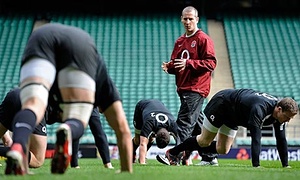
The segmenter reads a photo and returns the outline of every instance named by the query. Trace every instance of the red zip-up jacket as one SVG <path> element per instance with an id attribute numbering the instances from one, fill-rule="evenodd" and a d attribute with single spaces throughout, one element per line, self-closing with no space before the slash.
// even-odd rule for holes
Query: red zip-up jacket
<path id="1" fill-rule="evenodd" d="M 168 65 L 168 74 L 175 74 L 177 90 L 178 94 L 185 91 L 190 91 L 198 93 L 204 97 L 207 97 L 210 91 L 210 87 L 212 75 L 217 63 L 216 56 L 215 58 L 214 44 L 210 37 L 201 30 L 199 29 L 193 36 L 188 37 L 184 34 L 177 39 L 175 43 L 173 51 L 171 55 L 171 59 Z M 186 59 L 186 67 L 183 71 L 179 72 L 174 68 L 174 59 Z"/>

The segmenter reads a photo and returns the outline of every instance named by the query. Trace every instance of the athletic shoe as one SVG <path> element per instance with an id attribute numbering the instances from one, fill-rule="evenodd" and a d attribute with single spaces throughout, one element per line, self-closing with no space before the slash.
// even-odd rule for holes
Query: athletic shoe
<path id="1" fill-rule="evenodd" d="M 158 161 L 163 164 L 167 165 L 171 165 L 170 164 L 169 160 L 164 156 L 166 155 L 157 155 L 156 157 L 157 161 Z"/>
<path id="2" fill-rule="evenodd" d="M 178 157 L 175 156 L 170 154 L 168 149 L 165 154 L 165 157 L 161 155 L 157 155 L 156 158 L 160 163 L 167 165 L 179 166 L 179 162 L 178 164 L 179 160 Z"/>
<path id="3" fill-rule="evenodd" d="M 7 156 L 5 174 L 8 175 L 23 175 L 28 174 L 28 161 L 26 156 L 23 151 L 21 144 L 17 143 L 16 143 L 12 145 L 10 151 L 7 152 Z"/>
<path id="4" fill-rule="evenodd" d="M 104 164 L 104 167 L 108 169 L 114 169 L 114 168 L 111 163 L 107 164 Z"/>
<path id="5" fill-rule="evenodd" d="M 219 166 L 217 158 L 215 158 L 211 161 L 201 161 L 197 164 L 195 165 L 204 166 Z"/>
<path id="6" fill-rule="evenodd" d="M 79 169 L 80 169 L 80 166 L 73 166 L 70 168 Z"/>
<path id="7" fill-rule="evenodd" d="M 56 140 L 54 156 L 53 156 L 51 164 L 51 172 L 54 174 L 63 174 L 66 170 L 69 165 L 71 159 L 72 151 L 72 143 L 71 132 L 70 128 L 67 124 L 64 124 L 60 125 L 56 132 Z"/>

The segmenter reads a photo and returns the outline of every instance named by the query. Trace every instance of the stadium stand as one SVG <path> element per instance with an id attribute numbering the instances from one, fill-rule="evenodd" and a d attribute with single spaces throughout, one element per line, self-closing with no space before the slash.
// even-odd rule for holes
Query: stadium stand
<path id="1" fill-rule="evenodd" d="M 224 17 L 224 21 L 226 36 L 235 88 L 252 88 L 266 92 L 280 97 L 287 96 L 294 97 L 298 102 L 300 101 L 299 90 L 299 79 L 300 75 L 299 64 L 298 60 L 300 44 L 299 38 L 300 28 L 299 16 L 292 17 L 286 16 L 249 15 L 235 15 L 231 16 L 229 15 Z"/>
<path id="2" fill-rule="evenodd" d="M 0 84 L 1 82 L 0 90 L 0 94 L 1 100 L 10 89 L 17 86 L 19 82 L 19 73 L 20 61 L 23 50 L 27 41 L 27 39 L 31 32 L 34 21 L 33 17 L 28 15 L 13 14 L 9 14 L 5 16 L 0 16 Z"/>

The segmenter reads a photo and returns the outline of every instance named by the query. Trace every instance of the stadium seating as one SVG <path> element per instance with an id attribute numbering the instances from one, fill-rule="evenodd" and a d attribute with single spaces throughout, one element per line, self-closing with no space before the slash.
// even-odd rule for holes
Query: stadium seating
<path id="1" fill-rule="evenodd" d="M 231 66 L 235 88 L 251 88 L 272 94 L 280 97 L 289 96 L 300 102 L 299 89 L 299 82 L 300 75 L 299 62 L 299 58 L 300 40 L 299 42 L 300 27 L 299 16 L 284 16 L 274 15 L 270 16 L 262 14 L 243 14 L 239 15 L 224 15 L 224 25 Z"/>
<path id="2" fill-rule="evenodd" d="M 0 96 L 2 100 L 6 93 L 12 88 L 17 86 L 19 82 L 19 69 L 21 60 L 21 56 L 26 43 L 27 39 L 30 34 L 32 30 L 34 20 L 32 16 L 29 15 L 11 14 L 10 15 L 0 16 L 0 84 L 1 82 L 0 91 Z"/>

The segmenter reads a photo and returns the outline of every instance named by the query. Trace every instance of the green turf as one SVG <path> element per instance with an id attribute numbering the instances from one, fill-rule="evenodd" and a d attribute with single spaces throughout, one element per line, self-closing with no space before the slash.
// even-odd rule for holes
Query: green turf
<path id="1" fill-rule="evenodd" d="M 60 179 L 69 180 L 77 180 L 102 179 L 112 180 L 116 179 L 121 180 L 172 180 L 183 180 L 198 179 L 203 180 L 207 179 L 212 180 L 218 179 L 239 180 L 253 179 L 254 180 L 266 179 L 277 180 L 290 180 L 299 179 L 300 175 L 300 161 L 291 161 L 290 164 L 293 167 L 289 169 L 285 168 L 281 168 L 280 161 L 261 161 L 262 168 L 252 168 L 250 160 L 235 160 L 219 159 L 219 167 L 182 166 L 166 166 L 154 160 L 148 160 L 148 165 L 133 164 L 134 174 L 123 173 L 119 174 L 114 173 L 119 169 L 119 160 L 113 160 L 112 162 L 115 170 L 105 169 L 99 159 L 79 159 L 80 169 L 75 169 L 69 168 L 64 175 L 54 175 L 50 173 L 50 161 L 48 158 L 42 167 L 37 169 L 30 169 L 35 175 L 28 175 L 23 177 L 17 176 L 4 176 L 5 162 L 0 160 L 1 165 L 0 170 L 0 180 L 9 179 L 26 179 L 35 180 L 33 179 L 42 180 L 56 180 Z"/>

